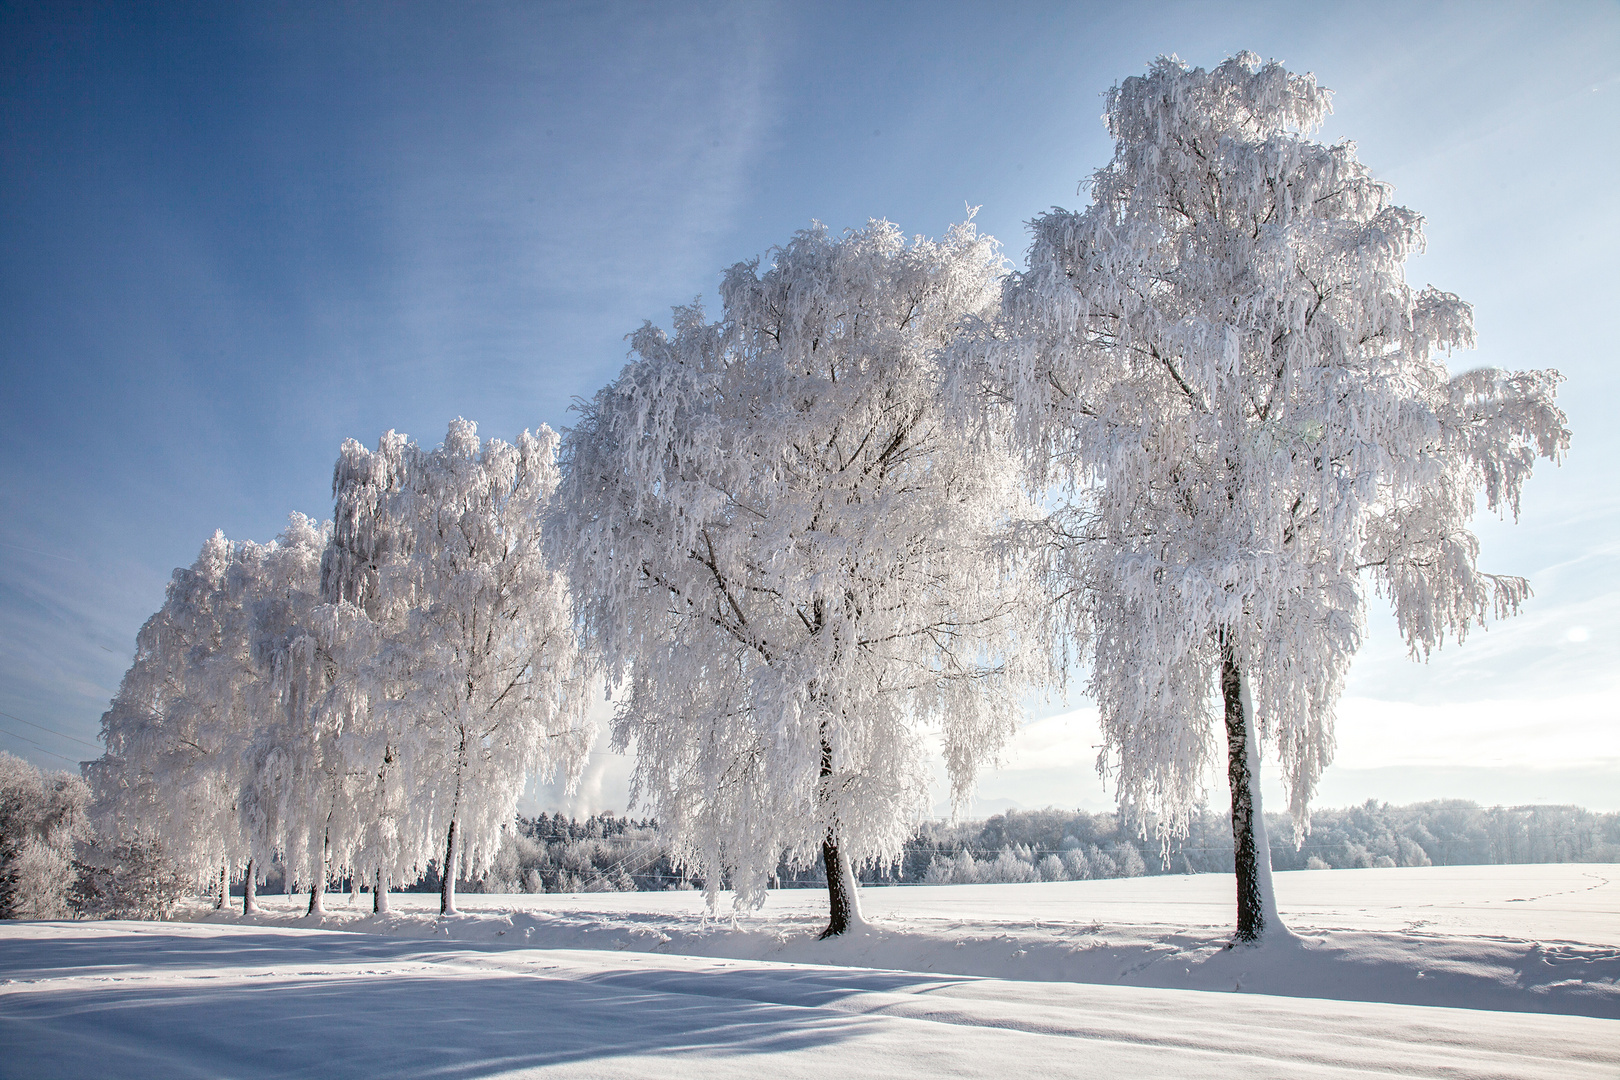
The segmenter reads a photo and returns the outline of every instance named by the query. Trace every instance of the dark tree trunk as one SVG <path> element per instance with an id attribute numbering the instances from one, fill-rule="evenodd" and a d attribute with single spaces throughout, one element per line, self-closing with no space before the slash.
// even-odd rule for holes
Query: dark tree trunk
<path id="1" fill-rule="evenodd" d="M 323 833 L 323 843 L 320 856 L 320 865 L 311 888 L 310 902 L 307 914 L 324 914 L 324 895 L 326 884 L 326 876 L 328 863 L 329 837 L 329 826 Z"/>
<path id="2" fill-rule="evenodd" d="M 374 888 L 374 913 L 379 914 L 389 912 L 389 905 L 387 891 L 387 884 L 380 866 L 376 872 Z"/>
<path id="3" fill-rule="evenodd" d="M 219 875 L 219 880 L 215 906 L 215 910 L 222 910 L 226 906 L 228 894 L 228 869 L 229 863 L 223 863 Z"/>
<path id="4" fill-rule="evenodd" d="M 247 864 L 244 881 L 244 892 L 243 911 L 244 915 L 257 912 L 255 876 L 256 872 L 256 860 L 250 859 Z"/>
<path id="5" fill-rule="evenodd" d="M 829 924 L 818 938 L 824 939 L 841 935 L 849 929 L 856 902 L 853 892 L 854 884 L 847 860 L 840 851 L 838 837 L 830 826 L 821 846 L 829 896 Z M 832 774 L 832 747 L 824 734 L 821 744 L 820 777 L 824 783 Z"/>
<path id="6" fill-rule="evenodd" d="M 448 832 L 445 857 L 441 873 L 441 915 L 455 915 L 455 881 L 457 870 L 456 861 L 457 853 L 456 849 L 457 823 L 452 819 Z"/>
<path id="7" fill-rule="evenodd" d="M 1265 913 L 1261 891 L 1259 854 L 1256 839 L 1254 804 L 1254 777 L 1250 766 L 1249 725 L 1243 698 L 1241 672 L 1230 646 L 1223 646 L 1221 680 L 1229 752 L 1228 775 L 1231 794 L 1231 807 L 1238 914 L 1235 941 L 1251 943 L 1260 939 L 1265 929 Z"/>
<path id="8" fill-rule="evenodd" d="M 850 893 L 850 882 L 835 837 L 829 832 L 822 845 L 823 858 L 829 894 L 830 919 L 827 928 L 818 936 L 823 939 L 844 934 L 849 928 L 853 897 Z"/>
<path id="9" fill-rule="evenodd" d="M 441 915 L 455 915 L 455 886 L 457 870 L 457 827 L 467 759 L 468 730 L 463 726 L 460 733 L 460 742 L 457 752 L 456 786 L 452 805 L 444 860 L 441 869 Z M 469 682 L 469 701 L 472 695 L 472 688 Z"/>

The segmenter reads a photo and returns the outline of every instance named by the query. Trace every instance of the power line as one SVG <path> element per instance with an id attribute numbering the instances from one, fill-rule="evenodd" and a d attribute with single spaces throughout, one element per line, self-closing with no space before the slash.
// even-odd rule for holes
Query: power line
<path id="1" fill-rule="evenodd" d="M 41 744 L 3 728 L 0 728 L 0 732 L 27 743 L 35 747 L 41 752 L 70 764 L 77 768 L 81 763 L 46 748 Z"/>
<path id="2" fill-rule="evenodd" d="M 104 750 L 101 746 L 66 734 L 50 727 L 14 715 L 0 710 L 0 715 L 46 731 L 68 740 L 78 743 L 98 751 Z"/>
<path id="3" fill-rule="evenodd" d="M 53 558 L 83 566 L 89 565 L 82 561 L 59 555 L 10 543 L 0 542 L 0 546 L 8 547 L 14 549 L 45 557 Z"/>

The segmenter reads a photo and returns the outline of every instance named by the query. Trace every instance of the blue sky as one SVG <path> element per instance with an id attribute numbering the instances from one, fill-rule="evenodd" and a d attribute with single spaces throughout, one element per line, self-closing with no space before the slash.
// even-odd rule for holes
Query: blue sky
<path id="1" fill-rule="evenodd" d="M 1100 118 L 1105 89 L 1166 52 L 1206 67 L 1245 47 L 1315 74 L 1337 93 L 1326 139 L 1355 138 L 1363 160 L 1428 220 L 1429 249 L 1410 272 L 1473 301 L 1482 345 L 1453 366 L 1559 367 L 1575 441 L 1567 463 L 1532 480 L 1519 525 L 1480 522 L 1487 568 L 1528 575 L 1538 593 L 1523 616 L 1421 665 L 1409 663 L 1381 615 L 1352 675 L 1324 802 L 1457 796 L 1489 802 L 1570 801 L 1620 809 L 1620 484 L 1615 483 L 1617 382 L 1609 314 L 1620 280 L 1615 267 L 1620 8 L 1615 5 L 861 4 L 85 5 L 0 3 L 0 725 L 0 746 L 53 768 L 91 756 L 100 719 L 173 567 L 188 564 L 210 532 L 268 540 L 292 510 L 328 516 L 330 467 L 342 440 L 395 428 L 433 444 L 456 414 L 477 420 L 488 436 L 569 423 L 568 403 L 607 382 L 625 361 L 627 331 L 715 288 L 724 266 L 764 253 L 816 218 L 839 230 L 878 216 L 935 236 L 976 204 L 979 224 L 1021 258 L 1027 218 L 1053 205 L 1078 206 L 1077 186 L 1111 151 Z M 1107 806 L 1090 769 L 1094 733 L 1081 702 L 1040 708 L 1005 768 L 985 778 L 986 800 Z M 622 807 L 622 762 L 599 759 L 585 793 L 590 806 Z"/>

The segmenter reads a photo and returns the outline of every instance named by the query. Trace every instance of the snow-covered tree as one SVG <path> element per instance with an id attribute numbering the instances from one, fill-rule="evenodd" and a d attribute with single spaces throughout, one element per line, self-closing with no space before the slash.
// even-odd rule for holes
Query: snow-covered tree
<path id="1" fill-rule="evenodd" d="M 57 919 L 69 915 L 69 889 L 74 880 L 73 865 L 76 844 L 91 834 L 87 810 L 91 795 L 85 781 L 69 773 L 45 773 L 10 753 L 0 751 L 0 919 Z"/>
<path id="2" fill-rule="evenodd" d="M 159 844 L 164 858 L 217 890 L 222 903 L 232 869 L 244 865 L 244 907 L 252 910 L 255 879 L 272 859 L 293 855 L 292 878 L 326 881 L 322 867 L 305 871 L 308 832 L 329 816 L 309 807 L 328 805 L 336 756 L 319 726 L 321 706 L 337 669 L 320 643 L 318 573 L 328 529 L 295 512 L 283 534 L 270 544 L 230 541 L 216 531 L 192 566 L 175 572 L 162 607 L 140 630 L 135 659 L 102 722 L 108 752 L 86 769 L 95 796 L 94 815 L 106 847 Z"/>
<path id="3" fill-rule="evenodd" d="M 89 766 L 98 829 L 108 842 L 158 841 L 168 858 L 199 881 L 217 882 L 251 855 L 239 812 L 244 711 L 240 702 L 255 676 L 245 624 L 251 616 L 233 598 L 227 586 L 239 548 L 218 532 L 205 543 L 192 567 L 175 570 L 162 607 L 138 633 L 135 659 L 101 723 L 107 753 Z"/>
<path id="4" fill-rule="evenodd" d="M 1098 765 L 1113 775 L 1123 807 L 1154 811 L 1167 839 L 1185 830 L 1221 731 L 1225 731 L 1238 875 L 1238 939 L 1255 940 L 1276 918 L 1256 778 L 1262 739 L 1277 748 L 1297 830 L 1306 829 L 1313 786 L 1332 756 L 1334 709 L 1363 630 L 1367 588 L 1390 599 L 1414 656 L 1518 608 L 1529 592 L 1523 580 L 1480 573 L 1469 523 L 1480 494 L 1492 510 L 1517 512 L 1520 489 L 1538 455 L 1556 460 L 1569 444 L 1552 371 L 1447 373 L 1444 353 L 1473 344 L 1471 308 L 1452 294 L 1407 286 L 1403 264 L 1423 243 L 1420 216 L 1392 202 L 1390 187 L 1372 177 L 1348 141 L 1326 146 L 1309 138 L 1327 114 L 1330 95 L 1313 81 L 1246 52 L 1207 72 L 1167 57 L 1110 91 L 1106 120 L 1117 145 L 1112 160 L 1092 177 L 1092 203 L 1084 212 L 1052 211 L 1035 219 L 1027 269 L 1007 280 L 1001 323 L 974 347 L 969 381 L 1012 421 L 1032 484 L 1056 492 L 1048 549 L 1075 626 L 1090 628 L 1091 693 L 1100 707 L 1105 743 Z"/>
<path id="5" fill-rule="evenodd" d="M 195 891 L 195 880 L 167 856 L 160 841 L 151 837 L 113 842 L 96 836 L 90 842 L 79 845 L 71 882 L 67 889 L 67 903 L 79 918 L 168 920 L 183 898 Z"/>
<path id="6" fill-rule="evenodd" d="M 354 847 L 355 869 L 372 878 L 374 911 L 388 911 L 388 886 L 417 877 L 434 858 L 434 844 L 426 827 L 412 828 L 401 766 L 405 712 L 396 706 L 406 693 L 401 677 L 410 668 L 398 646 L 415 600 L 408 564 L 414 538 L 401 496 L 410 465 L 421 455 L 417 447 L 404 436 L 389 430 L 372 452 L 353 439 L 345 441 L 334 469 L 334 532 L 321 564 L 321 597 L 331 608 L 333 635 L 342 642 L 343 665 L 354 677 L 351 702 L 358 718 L 362 710 L 367 722 L 350 724 L 344 750 L 357 772 Z"/>
<path id="7" fill-rule="evenodd" d="M 325 886 L 335 871 L 349 869 L 357 770 L 343 751 L 358 711 L 354 704 L 352 665 L 344 663 L 341 614 L 322 602 L 319 571 L 332 530 L 295 513 L 283 534 L 272 545 L 244 544 L 229 584 L 250 617 L 246 630 L 257 676 L 247 703 L 243 814 L 260 858 L 274 854 L 280 857 L 291 885 L 310 887 L 310 913 L 322 912 Z"/>
<path id="8" fill-rule="evenodd" d="M 925 733 L 940 734 L 955 796 L 966 797 L 978 766 L 1003 746 L 1037 651 L 1022 619 L 1033 597 L 995 539 L 1022 512 L 1010 456 L 970 439 L 942 415 L 939 357 L 968 319 L 993 312 L 1001 263 L 993 241 L 959 225 L 941 241 L 907 241 L 892 223 L 876 222 L 836 239 L 820 226 L 797 234 L 761 274 L 757 262 L 734 265 L 721 286 L 725 318 L 710 325 L 697 306 L 676 309 L 673 338 L 649 324 L 633 335 L 633 362 L 589 403 L 565 443 L 564 527 L 554 534 L 568 546 L 585 623 L 616 678 L 628 677 L 613 730 L 617 747 L 636 746 L 635 793 L 659 819 L 678 860 L 704 877 L 712 904 L 728 878 L 740 907 L 756 906 L 781 857 L 800 867 L 820 858 L 830 887 L 830 936 L 860 919 L 851 863 L 892 859 L 930 802 Z"/>
<path id="9" fill-rule="evenodd" d="M 366 739 L 353 742 L 376 807 L 371 833 L 361 837 L 381 867 L 389 857 L 412 864 L 437 836 L 443 912 L 454 913 L 454 884 L 462 858 L 478 873 L 487 868 L 529 776 L 579 773 L 593 738 L 587 719 L 589 669 L 575 639 L 572 603 L 564 577 L 550 568 L 541 550 L 541 512 L 558 483 L 555 434 L 544 426 L 510 444 L 496 439 L 481 444 L 473 423 L 457 419 L 441 448 L 426 453 L 390 431 L 373 452 L 346 442 L 336 472 L 338 539 L 326 561 L 325 594 L 365 620 L 375 637 L 356 687 L 355 705 L 374 716 Z"/>

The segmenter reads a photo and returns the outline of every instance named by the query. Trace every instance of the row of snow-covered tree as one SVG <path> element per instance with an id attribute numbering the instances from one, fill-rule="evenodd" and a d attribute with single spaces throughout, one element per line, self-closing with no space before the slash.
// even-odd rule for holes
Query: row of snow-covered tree
<path id="1" fill-rule="evenodd" d="M 381 908 L 389 885 L 410 882 L 437 861 L 450 911 L 459 859 L 478 874 L 487 868 L 528 776 L 581 763 L 594 734 L 586 727 L 587 673 L 576 640 L 566 584 L 541 553 L 539 509 L 558 481 L 553 432 L 524 433 L 514 442 L 480 441 L 472 424 L 457 420 L 440 448 L 429 451 L 389 432 L 374 451 L 346 441 L 336 467 L 334 525 L 293 514 L 285 532 L 272 543 L 231 542 L 216 533 L 190 568 L 176 572 L 163 607 L 139 632 L 136 658 L 102 724 L 108 752 L 87 769 L 108 832 L 158 838 L 172 857 L 197 873 L 244 873 L 250 888 L 273 859 L 310 890 L 314 910 L 330 876 L 358 876 L 372 883 Z"/>
<path id="2" fill-rule="evenodd" d="M 654 821 L 629 819 L 606 812 L 579 820 L 544 814 L 531 818 L 520 813 L 512 826 L 502 831 L 497 848 L 484 872 L 469 874 L 464 866 L 456 885 L 457 894 L 563 893 L 683 889 L 697 888 L 690 875 L 681 872 L 670 859 Z M 435 863 L 420 878 L 401 887 L 407 892 L 440 892 L 444 884 Z M 269 866 L 258 895 L 285 891 L 289 886 L 279 864 Z M 357 896 L 365 885 L 359 878 L 345 877 L 339 883 Z"/>
<path id="3" fill-rule="evenodd" d="M 1470 521 L 1478 503 L 1513 512 L 1533 463 L 1568 447 L 1553 372 L 1448 374 L 1443 353 L 1473 343 L 1470 307 L 1451 294 L 1406 285 L 1404 261 L 1422 246 L 1421 222 L 1341 144 L 1313 142 L 1329 97 L 1314 81 L 1245 53 L 1209 72 L 1164 59 L 1108 96 L 1115 157 L 1092 178 L 1089 208 L 1037 215 L 1026 267 L 1007 274 L 995 243 L 967 225 L 911 242 L 886 221 L 837 237 L 818 227 L 723 276 L 721 319 L 678 307 L 671 334 L 647 324 L 632 336 L 632 360 L 565 433 L 483 444 L 462 420 L 433 452 L 389 433 L 373 452 L 346 442 L 337 468 L 333 527 L 297 517 L 274 545 L 211 543 L 141 635 L 139 656 L 106 722 L 109 756 L 92 772 L 99 795 L 203 866 L 282 858 L 317 884 L 337 867 L 387 883 L 439 862 L 449 910 L 458 857 L 486 867 L 528 772 L 577 768 L 591 738 L 582 718 L 593 672 L 615 689 L 614 743 L 637 754 L 633 786 L 681 867 L 755 905 L 779 866 L 823 865 L 835 934 L 860 918 L 852 866 L 893 861 L 930 804 L 930 739 L 960 803 L 1012 734 L 1020 702 L 1084 663 L 1105 736 L 1099 759 L 1131 820 L 1154 821 L 1164 844 L 1185 835 L 1224 742 L 1239 889 L 1238 937 L 1252 939 L 1276 919 L 1255 777 L 1263 744 L 1275 747 L 1298 830 L 1333 748 L 1333 715 L 1372 590 L 1390 599 L 1415 656 L 1521 605 L 1526 583 L 1479 572 Z"/>

